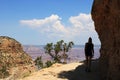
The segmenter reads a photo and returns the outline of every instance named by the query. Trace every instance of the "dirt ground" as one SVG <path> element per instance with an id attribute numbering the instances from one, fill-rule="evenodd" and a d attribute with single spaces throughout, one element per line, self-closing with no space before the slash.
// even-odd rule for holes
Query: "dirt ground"
<path id="1" fill-rule="evenodd" d="M 48 68 L 43 69 L 31 74 L 31 75 L 22 79 L 19 80 L 100 80 L 99 68 L 98 61 L 99 60 L 94 60 L 92 61 L 91 72 L 87 72 L 85 71 L 85 67 L 84 62 L 73 63 L 65 64 L 59 64 L 57 63 L 52 66 Z"/>

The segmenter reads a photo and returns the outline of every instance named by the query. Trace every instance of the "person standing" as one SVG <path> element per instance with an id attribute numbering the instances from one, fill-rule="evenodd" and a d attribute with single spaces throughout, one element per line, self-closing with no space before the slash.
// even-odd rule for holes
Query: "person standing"
<path id="1" fill-rule="evenodd" d="M 92 42 L 92 38 L 90 36 L 87 43 L 85 43 L 85 50 L 84 48 L 85 53 L 86 61 L 85 60 L 86 67 L 85 71 L 88 72 L 92 71 L 91 70 L 91 60 L 94 55 L 94 44 Z"/>

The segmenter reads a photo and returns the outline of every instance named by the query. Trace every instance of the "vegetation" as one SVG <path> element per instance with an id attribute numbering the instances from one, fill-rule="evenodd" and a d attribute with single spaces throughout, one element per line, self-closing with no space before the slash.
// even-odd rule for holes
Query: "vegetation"
<path id="1" fill-rule="evenodd" d="M 9 76 L 10 75 L 8 71 L 7 70 L 7 66 L 6 65 L 1 67 L 3 68 L 1 69 L 0 70 L 0 76 L 1 74 L 0 78 L 5 78 Z"/>
<path id="2" fill-rule="evenodd" d="M 49 61 L 48 60 L 45 64 L 47 65 L 44 67 L 48 67 L 52 66 L 53 62 Z"/>
<path id="3" fill-rule="evenodd" d="M 43 48 L 45 49 L 45 53 L 49 54 L 53 59 L 54 61 L 59 63 L 60 62 L 61 62 L 62 57 L 64 59 L 64 63 L 66 63 L 66 58 L 67 60 L 68 56 L 66 53 L 67 52 L 71 49 L 74 44 L 72 41 L 67 44 L 68 43 L 66 43 L 62 40 L 60 41 L 59 41 L 55 44 L 51 43 L 47 43 L 47 45 Z"/>
<path id="4" fill-rule="evenodd" d="M 49 61 L 45 62 L 45 65 L 42 60 L 42 56 L 39 57 L 37 57 L 34 62 L 35 62 L 35 64 L 38 68 L 39 69 L 46 68 L 52 66 L 53 63 L 54 65 L 54 62 L 47 60 Z"/>
<path id="5" fill-rule="evenodd" d="M 34 62 L 35 62 L 35 64 L 38 68 L 39 69 L 43 68 L 43 66 L 44 68 L 43 63 L 41 55 L 40 57 L 37 57 Z"/>
<path id="6" fill-rule="evenodd" d="M 55 44 L 51 43 L 47 43 L 45 47 L 44 46 L 45 52 L 45 53 L 49 54 L 53 60 L 54 61 L 49 61 L 45 62 L 45 65 L 42 60 L 42 56 L 36 58 L 34 62 L 35 62 L 35 64 L 38 68 L 39 69 L 52 66 L 52 64 L 57 63 L 55 62 L 60 63 L 61 63 L 61 59 L 64 59 L 64 62 L 62 63 L 68 63 L 66 61 L 68 57 L 67 52 L 71 49 L 74 44 L 72 41 L 68 43 L 66 43 L 62 40 L 59 41 Z"/>
<path id="7" fill-rule="evenodd" d="M 65 64 L 68 57 L 69 56 L 65 53 L 67 52 L 71 49 L 74 44 L 72 41 L 68 43 L 69 44 L 65 43 L 63 45 L 63 50 L 62 48 L 63 54 L 63 56 L 62 56 L 64 60 L 64 62 Z"/>

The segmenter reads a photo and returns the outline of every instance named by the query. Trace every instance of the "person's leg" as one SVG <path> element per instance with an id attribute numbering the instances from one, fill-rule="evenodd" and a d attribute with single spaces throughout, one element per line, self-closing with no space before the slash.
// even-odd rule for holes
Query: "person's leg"
<path id="1" fill-rule="evenodd" d="M 88 56 L 86 56 L 86 59 L 85 64 L 86 68 L 85 70 L 87 73 L 88 69 Z"/>
<path id="2" fill-rule="evenodd" d="M 88 71 L 91 71 L 91 56 L 88 56 Z"/>

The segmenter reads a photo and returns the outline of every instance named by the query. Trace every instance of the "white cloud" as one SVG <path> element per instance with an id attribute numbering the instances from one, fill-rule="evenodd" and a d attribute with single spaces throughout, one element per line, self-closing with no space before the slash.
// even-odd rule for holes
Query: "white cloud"
<path id="1" fill-rule="evenodd" d="M 50 37 L 55 37 L 61 39 L 61 38 L 66 39 L 73 39 L 77 38 L 86 34 L 93 33 L 95 33 L 93 21 L 92 22 L 91 16 L 90 14 L 86 14 L 82 13 L 77 16 L 71 16 L 68 21 L 69 21 L 71 26 L 69 26 L 69 27 L 62 24 L 61 19 L 58 15 L 53 14 L 50 16 L 43 19 L 39 19 L 25 20 L 20 20 L 20 24 L 22 24 L 22 25 L 34 28 L 37 30 L 39 30 L 40 33 L 45 34 Z"/>
<path id="2" fill-rule="evenodd" d="M 34 28 L 38 29 L 38 28 L 43 32 L 53 32 L 53 33 L 58 31 L 59 32 L 65 32 L 66 31 L 64 26 L 62 25 L 60 20 L 62 19 L 57 15 L 53 15 L 55 14 L 52 15 L 49 17 L 44 18 L 46 19 L 40 19 L 26 20 L 21 20 L 20 22 L 22 25 Z"/>
<path id="3" fill-rule="evenodd" d="M 84 14 L 82 13 L 77 16 L 74 16 L 70 17 L 69 21 L 70 21 L 75 28 L 80 28 L 80 30 L 85 30 L 90 31 L 88 30 L 93 31 L 94 31 L 94 27 L 93 22 L 91 18 L 91 15 L 89 14 Z"/>

